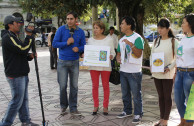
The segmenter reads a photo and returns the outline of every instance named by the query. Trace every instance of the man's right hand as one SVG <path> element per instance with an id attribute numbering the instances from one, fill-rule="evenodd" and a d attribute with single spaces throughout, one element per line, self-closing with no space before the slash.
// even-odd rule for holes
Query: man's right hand
<path id="1" fill-rule="evenodd" d="M 70 44 L 74 43 L 74 41 L 73 37 L 70 37 L 67 41 L 67 45 L 71 45 Z"/>

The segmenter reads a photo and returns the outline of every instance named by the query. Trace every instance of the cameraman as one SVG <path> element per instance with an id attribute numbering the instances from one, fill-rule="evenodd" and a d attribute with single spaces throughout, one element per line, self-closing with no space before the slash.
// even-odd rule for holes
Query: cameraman
<path id="1" fill-rule="evenodd" d="M 2 35 L 1 33 L 2 41 L 3 60 L 4 62 L 5 72 L 6 78 L 10 86 L 11 90 L 12 97 L 11 101 L 10 101 L 6 112 L 4 117 L 0 123 L 0 126 L 11 126 L 18 112 L 19 114 L 19 118 L 22 123 L 22 125 L 20 126 L 40 126 L 37 124 L 35 124 L 30 121 L 29 107 L 28 104 L 28 74 L 30 70 L 29 67 L 28 61 L 32 60 L 34 58 L 33 55 L 28 53 L 34 40 L 32 33 L 26 32 L 27 35 L 24 42 L 23 42 L 18 38 L 17 33 L 18 33 L 20 28 L 20 23 L 18 22 L 22 19 L 19 17 L 15 17 L 11 15 L 7 16 L 6 16 L 4 20 L 5 30 L 2 30 Z M 33 30 L 34 30 L 34 27 L 28 25 L 28 29 Z"/>

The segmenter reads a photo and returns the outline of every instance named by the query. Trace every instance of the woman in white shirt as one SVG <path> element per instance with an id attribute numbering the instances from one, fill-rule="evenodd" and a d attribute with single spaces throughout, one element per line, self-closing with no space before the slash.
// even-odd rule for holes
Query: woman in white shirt
<path id="1" fill-rule="evenodd" d="M 158 32 L 160 35 L 154 42 L 152 49 L 151 54 L 156 53 L 164 53 L 164 61 L 162 61 L 160 65 L 162 65 L 163 62 L 165 67 L 164 70 L 164 72 L 152 72 L 152 75 L 154 78 L 155 85 L 158 93 L 159 98 L 160 116 L 160 120 L 153 126 L 167 126 L 172 105 L 172 100 L 171 96 L 173 84 L 173 78 L 175 71 L 175 62 L 176 48 L 178 44 L 178 42 L 179 41 L 175 40 L 175 37 L 170 27 L 170 21 L 166 18 L 162 18 L 157 25 Z M 155 62 L 158 60 L 152 61 L 152 54 L 150 58 L 151 63 L 151 65 L 153 61 L 153 65 L 158 65 L 158 62 Z"/>
<path id="2" fill-rule="evenodd" d="M 109 62 L 109 67 L 108 67 L 90 66 L 89 68 L 91 76 L 92 82 L 92 92 L 94 104 L 94 109 L 92 115 L 96 115 L 99 107 L 98 89 L 99 87 L 99 77 L 101 74 L 101 78 L 104 91 L 103 109 L 103 113 L 104 115 L 108 115 L 108 111 L 109 97 L 109 79 L 112 68 L 111 70 L 111 62 Z M 107 37 L 103 34 L 105 30 L 105 26 L 102 21 L 98 20 L 93 23 L 94 37 L 89 38 L 88 43 L 88 45 L 105 46 L 109 46 L 110 48 L 110 56 L 106 57 L 109 58 L 110 58 L 111 61 L 115 55 L 114 46 L 113 47 L 113 42 L 112 38 L 107 36 Z"/>
<path id="3" fill-rule="evenodd" d="M 179 114 L 181 118 L 181 123 L 177 126 L 193 126 L 194 122 L 193 120 L 189 120 L 185 121 L 184 116 L 186 108 L 186 103 L 187 103 L 190 92 L 191 87 L 194 80 L 194 14 L 190 14 L 186 16 L 185 16 L 182 23 L 182 29 L 184 33 L 188 33 L 187 34 L 181 41 L 181 42 L 178 47 L 177 54 L 177 61 L 176 59 L 177 71 L 175 80 L 174 95 L 176 104 Z"/>

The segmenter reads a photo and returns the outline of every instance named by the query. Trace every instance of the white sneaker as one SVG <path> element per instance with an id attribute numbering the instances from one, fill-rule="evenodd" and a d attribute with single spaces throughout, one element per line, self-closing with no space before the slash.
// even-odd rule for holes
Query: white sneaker
<path id="1" fill-rule="evenodd" d="M 123 118 L 128 117 L 133 115 L 131 114 L 126 114 L 126 112 L 122 112 L 122 114 L 118 115 L 117 118 Z"/>
<path id="2" fill-rule="evenodd" d="M 133 119 L 132 123 L 139 123 L 141 121 L 142 117 L 141 115 L 134 115 L 134 119 Z"/>

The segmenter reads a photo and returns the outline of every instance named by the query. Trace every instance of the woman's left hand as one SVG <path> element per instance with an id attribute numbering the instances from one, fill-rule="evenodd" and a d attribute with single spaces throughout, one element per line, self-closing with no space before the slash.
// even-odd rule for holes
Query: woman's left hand
<path id="1" fill-rule="evenodd" d="M 164 74 L 165 74 L 171 70 L 169 68 L 165 68 L 164 70 Z"/>
<path id="2" fill-rule="evenodd" d="M 109 59 L 110 58 L 111 61 L 113 59 L 113 55 L 110 55 Z"/>

